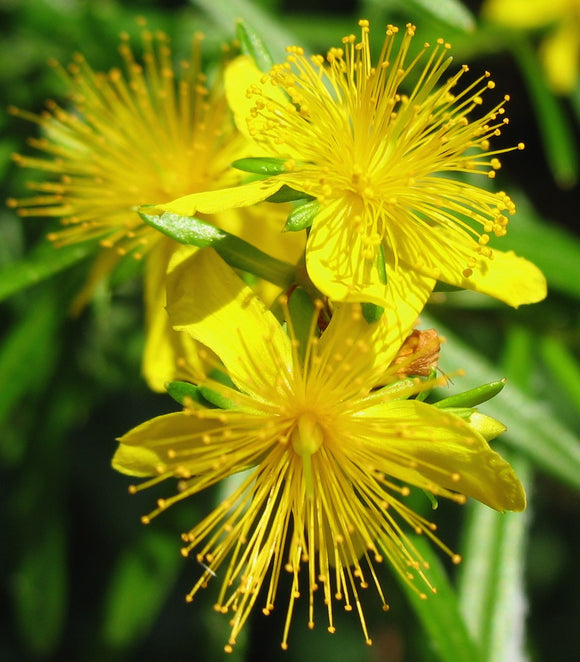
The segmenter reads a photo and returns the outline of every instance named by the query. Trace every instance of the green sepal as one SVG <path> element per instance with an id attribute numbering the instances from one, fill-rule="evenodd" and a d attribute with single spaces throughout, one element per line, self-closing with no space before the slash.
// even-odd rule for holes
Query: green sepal
<path id="1" fill-rule="evenodd" d="M 277 192 L 266 198 L 266 201 L 275 203 L 294 202 L 302 201 L 306 202 L 314 199 L 314 198 L 300 191 L 298 191 L 284 184 Z"/>
<path id="2" fill-rule="evenodd" d="M 286 164 L 289 159 L 284 159 L 265 157 L 246 157 L 248 158 L 239 159 L 232 162 L 231 166 L 239 170 L 250 173 L 266 176 L 274 176 L 282 174 L 286 172 Z"/>
<path id="3" fill-rule="evenodd" d="M 475 409 L 467 407 L 445 407 L 445 411 L 466 421 L 469 421 L 470 417 L 477 411 Z"/>
<path id="4" fill-rule="evenodd" d="M 489 400 L 499 393 L 504 387 L 507 380 L 503 378 L 500 380 L 494 381 L 489 383 L 464 392 L 444 399 L 432 404 L 438 408 L 460 407 L 474 407 Z"/>
<path id="5" fill-rule="evenodd" d="M 320 206 L 319 202 L 315 199 L 309 201 L 296 207 L 288 216 L 282 232 L 298 232 L 311 226 L 314 219 L 318 213 Z"/>
<path id="6" fill-rule="evenodd" d="M 140 211 L 140 216 L 143 221 L 179 243 L 196 246 L 202 248 L 213 247 L 223 260 L 233 267 L 248 272 L 277 285 L 283 289 L 287 289 L 295 280 L 295 267 L 270 256 L 245 241 L 195 217 L 180 216 L 175 214 L 167 213 L 160 215 L 149 215 Z"/>
<path id="7" fill-rule="evenodd" d="M 180 405 L 185 405 L 188 399 L 189 399 L 204 405 L 206 404 L 205 400 L 201 394 L 201 389 L 196 385 L 187 382 L 179 381 L 175 381 L 166 384 L 165 387 L 168 394 Z"/>
<path id="8" fill-rule="evenodd" d="M 403 400 L 404 399 L 409 399 L 416 391 L 416 381 L 412 379 L 408 379 L 399 380 L 395 382 L 374 391 L 364 398 L 363 401 L 368 404 L 376 400 L 378 402 Z"/>
<path id="9" fill-rule="evenodd" d="M 373 303 L 363 302 L 361 306 L 363 316 L 370 325 L 379 321 L 384 312 L 384 308 Z"/>
<path id="10" fill-rule="evenodd" d="M 268 72 L 274 64 L 273 59 L 268 49 L 260 35 L 247 23 L 242 19 L 238 19 L 236 25 L 236 35 L 240 45 L 240 50 L 242 54 L 251 56 L 260 70 L 264 72 Z"/>
<path id="11" fill-rule="evenodd" d="M 315 312 L 313 301 L 306 291 L 300 287 L 296 287 L 292 292 L 289 298 L 288 305 L 294 335 L 299 344 L 298 349 L 299 356 L 304 360 L 312 323 L 312 319 Z"/>
<path id="12" fill-rule="evenodd" d="M 202 385 L 199 389 L 200 393 L 205 400 L 216 407 L 222 409 L 231 409 L 235 407 L 234 401 L 224 396 L 218 392 Z"/>
<path id="13" fill-rule="evenodd" d="M 206 386 L 200 386 L 200 392 L 205 399 L 210 403 L 221 409 L 230 409 L 235 408 L 236 404 L 232 399 L 228 398 L 218 391 Z M 215 382 L 223 385 L 232 390 L 237 390 L 234 383 L 228 374 L 217 369 L 213 369 L 209 374 L 209 377 Z"/>
<path id="14" fill-rule="evenodd" d="M 425 389 L 417 394 L 416 400 L 421 401 L 426 400 L 432 389 Z M 427 378 L 427 383 L 435 380 L 437 376 L 437 370 L 435 367 L 431 367 L 429 374 Z"/>

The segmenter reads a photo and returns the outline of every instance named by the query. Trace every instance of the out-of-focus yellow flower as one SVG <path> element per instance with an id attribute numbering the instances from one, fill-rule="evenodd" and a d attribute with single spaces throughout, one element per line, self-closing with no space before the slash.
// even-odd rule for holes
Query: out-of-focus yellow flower
<path id="1" fill-rule="evenodd" d="M 30 198 L 9 200 L 21 216 L 59 217 L 64 228 L 49 235 L 57 247 L 99 236 L 101 247 L 86 285 L 75 301 L 77 311 L 86 303 L 96 285 L 127 253 L 138 259 L 146 255 L 145 292 L 148 335 L 143 364 L 144 373 L 152 389 L 163 390 L 165 381 L 174 377 L 175 358 L 186 353 L 182 344 L 191 345 L 172 331 L 165 311 L 165 273 L 172 254 L 180 245 L 141 221 L 136 208 L 152 201 L 168 201 L 188 193 L 210 190 L 236 184 L 241 176 L 229 167 L 231 162 L 247 153 L 247 142 L 234 126 L 220 79 L 210 88 L 201 69 L 201 34 L 194 34 L 190 58 L 174 68 L 168 37 L 163 32 L 142 31 L 143 64 L 136 58 L 125 33 L 119 48 L 125 67 L 104 73 L 95 73 L 80 54 L 66 70 L 55 64 L 70 89 L 70 102 L 65 108 L 50 100 L 46 111 L 39 115 L 13 108 L 13 114 L 39 124 L 43 135 L 28 142 L 41 154 L 37 156 L 14 155 L 17 164 L 46 174 L 51 181 L 31 181 L 28 186 L 37 193 Z M 230 233 L 245 237 L 275 257 L 297 261 L 301 251 L 300 242 L 279 239 L 282 210 L 272 210 L 265 210 L 260 233 L 255 232 L 255 214 L 228 210 L 211 220 Z"/>
<path id="2" fill-rule="evenodd" d="M 547 33 L 541 43 L 539 51 L 541 60 L 549 82 L 552 88 L 556 93 L 565 95 L 570 93 L 577 85 L 580 69 L 580 0 L 487 0 L 482 9 L 482 16 L 492 22 L 506 26 L 524 30 L 540 28 L 547 28 Z"/>
<path id="3" fill-rule="evenodd" d="M 240 187 L 188 196 L 158 208 L 184 215 L 255 204 L 285 185 L 314 197 L 321 206 L 314 217 L 307 244 L 306 263 L 310 278 L 323 293 L 337 301 L 366 301 L 389 307 L 412 295 L 418 315 L 437 280 L 490 294 L 514 306 L 541 300 L 546 294 L 545 278 L 533 264 L 514 255 L 489 248 L 490 235 L 503 236 L 515 205 L 504 192 L 494 193 L 458 178 L 461 173 L 493 178 L 500 165 L 497 155 L 510 149 L 491 150 L 490 141 L 499 135 L 508 121 L 504 112 L 505 97 L 484 112 L 482 96 L 495 88 L 488 72 L 460 90 L 458 84 L 468 70 L 466 65 L 437 87 L 450 63 L 449 46 L 440 39 L 433 49 L 427 43 L 416 57 L 408 55 L 416 28 L 408 24 L 399 42 L 397 28 L 388 25 L 383 48 L 376 64 L 371 59 L 368 21 L 361 21 L 362 40 L 352 35 L 343 38 L 343 48 L 332 48 L 325 57 L 306 58 L 301 48 L 289 47 L 287 61 L 263 75 L 248 57 L 235 60 L 226 72 L 226 90 L 239 127 L 254 141 L 260 153 L 284 160 L 284 172 Z M 408 82 L 411 90 L 406 94 L 401 90 Z"/>
<path id="4" fill-rule="evenodd" d="M 414 336 L 401 353 L 392 323 L 393 311 L 387 309 L 380 321 L 370 324 L 362 317 L 360 304 L 341 304 L 323 334 L 317 334 L 319 310 L 316 306 L 309 324 L 296 326 L 287 314 L 288 333 L 255 295 L 211 249 L 198 252 L 187 265 L 172 272 L 168 282 L 169 315 L 176 329 L 184 330 L 218 356 L 214 374 L 196 374 L 200 402 L 188 399 L 184 411 L 154 418 L 123 435 L 112 463 L 117 470 L 135 477 L 152 477 L 130 491 L 136 491 L 175 476 L 180 480 L 178 495 L 158 501 L 158 508 L 142 519 L 145 523 L 171 505 L 229 477 L 239 477 L 231 494 L 184 536 L 184 556 L 194 552 L 204 570 L 188 596 L 189 600 L 215 576 L 222 582 L 215 609 L 231 615 L 231 635 L 225 650 L 230 651 L 260 594 L 266 615 L 275 607 L 280 576 L 284 570 L 293 578 L 282 642 L 286 649 L 296 599 L 306 593 L 309 604 L 309 628 L 314 626 L 317 595 L 324 603 L 329 631 L 334 632 L 334 600 L 350 611 L 356 608 L 367 644 L 371 642 L 360 601 L 360 593 L 373 584 L 386 610 L 388 606 L 374 566 L 386 559 L 422 597 L 434 590 L 425 573 L 425 564 L 407 532 L 424 533 L 458 563 L 459 559 L 435 535 L 436 526 L 404 504 L 412 485 L 463 504 L 468 495 L 498 510 L 525 508 L 525 494 L 514 472 L 467 420 L 411 397 L 427 386 L 420 378 L 400 380 L 401 374 L 437 360 L 438 338 Z M 196 287 L 207 293 L 203 298 L 193 294 Z M 205 408 L 203 400 L 214 403 L 219 408 Z"/>

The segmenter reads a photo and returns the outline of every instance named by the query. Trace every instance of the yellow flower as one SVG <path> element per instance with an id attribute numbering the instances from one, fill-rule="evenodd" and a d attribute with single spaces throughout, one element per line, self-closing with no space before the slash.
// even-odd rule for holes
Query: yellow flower
<path id="1" fill-rule="evenodd" d="M 549 28 L 540 46 L 540 57 L 548 80 L 553 90 L 559 94 L 570 94 L 578 82 L 580 67 L 580 0 L 555 0 L 548 2 L 544 0 L 487 0 L 482 9 L 483 17 L 497 24 L 524 30 L 539 28 Z"/>
<path id="2" fill-rule="evenodd" d="M 435 535 L 436 526 L 404 504 L 412 485 L 463 504 L 468 495 L 498 510 L 525 508 L 525 494 L 512 469 L 464 419 L 415 399 L 405 399 L 426 387 L 419 378 L 399 380 L 403 365 L 416 365 L 419 357 L 406 349 L 394 364 L 400 344 L 393 344 L 392 310 L 372 325 L 363 319 L 359 303 L 339 306 L 321 337 L 316 334 L 318 307 L 300 341 L 292 319 L 288 319 L 288 332 L 212 249 L 198 252 L 185 268 L 174 270 L 168 281 L 169 314 L 175 328 L 184 330 L 221 358 L 222 379 L 197 374 L 200 393 L 215 404 L 228 404 L 228 408 L 206 408 L 190 398 L 183 411 L 154 418 L 123 435 L 112 463 L 117 470 L 135 477 L 152 477 L 130 491 L 136 491 L 172 477 L 180 479 L 178 495 L 158 501 L 158 508 L 142 519 L 146 522 L 175 503 L 235 474 L 239 478 L 231 494 L 184 536 L 184 556 L 194 551 L 204 571 L 188 596 L 188 601 L 215 576 L 221 584 L 215 609 L 231 613 L 231 634 L 225 650 L 230 651 L 260 594 L 265 615 L 274 608 L 281 571 L 292 574 L 292 586 L 281 646 L 286 649 L 296 599 L 306 593 L 309 604 L 309 627 L 314 627 L 316 598 L 323 600 L 329 631 L 334 632 L 334 600 L 350 611 L 356 608 L 367 644 L 371 642 L 359 597 L 372 584 L 388 610 L 375 567 L 386 559 L 423 598 L 433 589 L 425 573 L 425 564 L 407 532 L 424 533 L 458 563 L 459 559 Z M 204 298 L 192 294 L 196 288 L 208 293 Z M 434 357 L 433 347 L 422 349 Z M 409 345 L 422 345 L 416 337 Z"/>
<path id="3" fill-rule="evenodd" d="M 14 155 L 18 165 L 45 173 L 51 181 L 31 181 L 28 186 L 37 193 L 31 198 L 8 201 L 23 216 L 59 217 L 64 228 L 48 236 L 58 246 L 100 237 L 101 249 L 83 291 L 78 296 L 73 309 L 79 310 L 90 297 L 96 284 L 108 274 L 127 253 L 137 258 L 147 255 L 145 274 L 146 315 L 148 332 L 143 369 L 151 387 L 162 391 L 167 380 L 174 378 L 175 360 L 191 343 L 172 332 L 165 311 L 165 271 L 174 252 L 180 245 L 141 221 L 136 208 L 153 200 L 168 201 L 191 192 L 210 190 L 235 184 L 241 177 L 229 167 L 231 161 L 247 154 L 247 140 L 235 129 L 220 80 L 209 89 L 201 67 L 201 34 L 193 35 L 191 57 L 174 70 L 168 36 L 160 32 L 142 31 L 143 65 L 137 61 L 127 35 L 123 34 L 120 50 L 125 70 L 113 69 L 107 73 L 95 73 L 80 54 L 66 70 L 57 66 L 71 91 L 69 107 L 51 102 L 40 116 L 13 108 L 12 113 L 40 125 L 43 137 L 28 141 L 41 155 L 37 156 Z M 300 242 L 278 241 L 281 210 L 265 210 L 262 233 L 255 233 L 255 219 L 251 214 L 228 211 L 213 217 L 214 222 L 233 234 L 252 237 L 259 247 L 277 257 L 298 259 L 301 249 Z"/>
<path id="4" fill-rule="evenodd" d="M 343 48 L 332 48 L 326 57 L 306 58 L 301 48 L 289 47 L 287 61 L 263 76 L 248 57 L 235 60 L 226 71 L 226 89 L 240 129 L 252 138 L 260 152 L 285 160 L 285 172 L 239 187 L 184 197 L 158 208 L 180 214 L 215 213 L 227 206 L 240 207 L 265 199 L 284 184 L 316 198 L 321 207 L 313 220 L 307 244 L 306 264 L 311 279 L 322 292 L 337 301 L 366 301 L 389 307 L 411 292 L 416 293 L 419 314 L 437 279 L 456 286 L 488 293 L 514 306 L 541 300 L 546 294 L 545 278 L 534 265 L 514 255 L 489 248 L 490 235 L 503 236 L 515 205 L 504 192 L 495 193 L 471 183 L 474 175 L 492 179 L 500 165 L 497 155 L 510 149 L 491 150 L 490 143 L 508 122 L 504 112 L 505 97 L 486 111 L 482 110 L 483 96 L 495 88 L 488 72 L 459 90 L 458 84 L 468 70 L 466 65 L 437 87 L 450 62 L 449 45 L 439 40 L 434 48 L 426 44 L 415 58 L 408 55 L 416 28 L 408 25 L 399 44 L 397 27 L 389 26 L 378 62 L 371 63 L 368 21 L 360 21 L 362 39 L 358 42 L 353 34 L 343 39 Z M 461 172 L 471 176 L 469 184 L 457 177 Z M 402 87 L 410 82 L 410 91 L 404 95 Z"/>

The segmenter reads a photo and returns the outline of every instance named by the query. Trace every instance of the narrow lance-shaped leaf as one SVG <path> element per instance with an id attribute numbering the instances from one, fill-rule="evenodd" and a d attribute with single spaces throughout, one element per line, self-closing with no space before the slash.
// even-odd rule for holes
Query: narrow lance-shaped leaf
<path id="1" fill-rule="evenodd" d="M 98 248 L 98 240 L 89 240 L 84 242 L 60 247 L 56 247 L 44 241 L 27 257 L 23 260 L 7 266 L 0 271 L 0 301 L 4 300 L 20 290 L 29 287 L 46 279 L 93 254 Z"/>
<path id="2" fill-rule="evenodd" d="M 105 605 L 104 619 L 101 637 L 107 647 L 120 650 L 125 649 L 137 642 L 146 634 L 162 606 L 176 579 L 183 560 L 176 547 L 174 538 L 149 529 L 135 544 L 125 550 L 113 571 Z"/>
<path id="3" fill-rule="evenodd" d="M 140 213 L 141 218 L 147 223 L 180 243 L 201 247 L 213 247 L 216 251 L 230 266 L 246 271 L 275 284 L 283 288 L 289 287 L 294 281 L 295 268 L 291 265 L 273 258 L 245 241 L 195 217 L 186 217 L 168 213 L 159 216 Z"/>
<path id="4" fill-rule="evenodd" d="M 432 585 L 436 589 L 436 593 L 428 595 L 426 599 L 422 599 L 416 591 L 403 578 L 396 574 L 416 614 L 435 644 L 438 654 L 438 659 L 442 662 L 483 662 L 484 660 L 477 645 L 467 629 L 465 622 L 459 610 L 457 596 L 438 557 L 437 552 L 429 541 L 422 537 L 412 536 L 413 544 L 429 566 L 426 572 Z"/>
<path id="5" fill-rule="evenodd" d="M 549 336 L 542 339 L 540 346 L 540 350 L 541 356 L 548 369 L 558 383 L 566 392 L 577 412 L 580 410 L 580 364 L 574 355 L 562 340 Z"/>
<path id="6" fill-rule="evenodd" d="M 567 118 L 556 97 L 547 85 L 543 76 L 539 75 L 540 65 L 528 41 L 522 38 L 512 40 L 512 47 L 524 77 L 533 102 L 531 106 L 536 112 L 538 125 L 543 141 L 547 159 L 555 179 L 560 184 L 564 186 L 571 186 L 578 180 L 578 165 L 577 142 L 574 138 L 572 129 Z"/>
<path id="7" fill-rule="evenodd" d="M 523 581 L 526 553 L 525 542 L 531 517 L 529 508 L 525 513 L 498 513 L 477 502 L 470 504 L 462 550 L 464 560 L 460 568 L 459 584 L 458 588 L 461 612 L 471 633 L 487 653 L 486 662 L 523 662 L 528 659 L 524 649 L 524 624 L 526 612 L 526 602 Z M 522 457 L 513 456 L 509 458 L 525 488 L 529 499 L 530 495 L 530 475 L 529 462 Z"/>
<path id="8" fill-rule="evenodd" d="M 257 31 L 243 19 L 238 19 L 236 25 L 236 34 L 240 44 L 240 49 L 242 53 L 251 56 L 260 70 L 266 72 L 272 67 L 273 63 L 272 57 L 264 41 Z"/>
<path id="9" fill-rule="evenodd" d="M 526 604 L 523 581 L 526 553 L 525 540 L 530 521 L 531 472 L 528 460 L 514 454 L 509 459 L 523 484 L 527 494 L 528 508 L 527 512 L 498 514 L 477 503 L 469 504 L 462 549 L 465 560 L 460 569 L 459 580 L 459 592 L 461 609 L 470 631 L 484 650 L 488 651 L 488 662 L 522 662 L 528 659 L 524 649 L 524 633 Z M 509 328 L 504 347 L 502 366 L 514 381 L 525 390 L 531 378 L 532 366 L 530 360 L 534 339 L 532 333 L 527 329 L 518 325 Z"/>
<path id="10" fill-rule="evenodd" d="M 433 2 L 430 0 L 408 0 L 408 5 L 413 5 L 425 12 L 455 28 L 466 30 L 474 30 L 476 26 L 476 22 L 471 12 L 458 0 L 438 0 L 438 2 Z"/>

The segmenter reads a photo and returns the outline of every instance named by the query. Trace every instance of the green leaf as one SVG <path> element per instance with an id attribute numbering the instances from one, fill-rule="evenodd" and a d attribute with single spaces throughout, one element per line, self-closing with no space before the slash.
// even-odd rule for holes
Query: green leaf
<path id="1" fill-rule="evenodd" d="M 316 200 L 312 200 L 299 205 L 288 215 L 288 216 L 283 229 L 284 232 L 295 232 L 303 230 L 311 226 L 314 219 L 318 213 L 320 208 L 320 203 Z"/>
<path id="2" fill-rule="evenodd" d="M 394 573 L 407 596 L 417 616 L 430 636 L 437 650 L 439 660 L 443 662 L 483 662 L 483 658 L 475 642 L 468 631 L 459 609 L 457 596 L 440 561 L 436 551 L 428 540 L 423 537 L 412 535 L 411 539 L 412 543 L 429 566 L 425 572 L 432 586 L 436 588 L 437 594 L 428 594 L 427 599 L 422 599 L 414 589 L 398 573 Z"/>
<path id="3" fill-rule="evenodd" d="M 407 0 L 407 4 L 417 8 L 452 27 L 467 31 L 473 31 L 476 26 L 476 22 L 472 13 L 458 0 L 438 0 L 436 3 L 431 0 Z"/>
<path id="4" fill-rule="evenodd" d="M 434 402 L 433 405 L 440 408 L 455 407 L 474 407 L 487 401 L 502 391 L 505 385 L 507 380 L 503 378 L 450 397 Z"/>
<path id="5" fill-rule="evenodd" d="M 97 250 L 98 240 L 90 240 L 83 242 L 61 247 L 57 247 L 44 241 L 24 260 L 6 267 L 0 271 L 0 302 L 22 289 L 31 286 L 86 258 Z"/>
<path id="6" fill-rule="evenodd" d="M 241 53 L 251 56 L 260 70 L 266 72 L 270 70 L 273 64 L 273 60 L 269 51 L 262 38 L 247 22 L 242 19 L 238 19 L 236 25 L 236 34 L 240 44 Z"/>
<path id="7" fill-rule="evenodd" d="M 216 251 L 230 266 L 246 271 L 286 289 L 294 282 L 295 269 L 292 265 L 278 260 L 264 253 L 252 245 L 208 223 L 194 217 L 185 217 L 167 213 L 157 216 L 140 213 L 141 218 L 150 225 L 170 237 L 181 243 L 201 247 L 213 247 Z"/>
<path id="8" fill-rule="evenodd" d="M 231 34 L 233 27 L 239 19 L 252 26 L 256 33 L 263 36 L 265 46 L 272 55 L 275 61 L 284 61 L 286 46 L 297 43 L 296 36 L 284 28 L 282 22 L 267 13 L 254 0 L 193 0 L 193 3 L 216 21 L 226 33 Z"/>
<path id="9" fill-rule="evenodd" d="M 3 339 L 0 349 L 0 382 L 2 386 L 2 396 L 0 400 L 0 424 L 5 421 L 15 403 L 26 396 L 28 392 L 37 392 L 42 388 L 46 376 L 50 374 L 58 352 L 55 343 L 55 334 L 60 321 L 64 316 L 61 303 L 51 290 L 41 296 L 32 298 L 24 316 Z M 3 447 L 2 454 L 7 451 Z"/>
<path id="10" fill-rule="evenodd" d="M 559 418 L 550 407 L 529 397 L 515 385 L 509 383 L 500 397 L 486 403 L 485 413 L 505 424 L 509 430 L 501 438 L 513 448 L 522 452 L 539 468 L 551 474 L 558 479 L 580 490 L 580 440 L 577 435 L 561 424 Z M 447 339 L 440 363 L 441 369 L 450 373 L 460 367 L 466 368 L 467 373 L 460 380 L 467 385 L 475 385 L 494 380 L 501 369 L 493 366 L 483 357 L 464 343 L 448 329 L 422 312 L 422 319 L 426 326 L 433 326 Z"/>
<path id="11" fill-rule="evenodd" d="M 527 533 L 531 519 L 530 511 L 522 513 L 498 513 L 479 503 L 473 502 L 468 505 L 468 515 L 462 548 L 464 560 L 460 567 L 458 586 L 460 609 L 470 631 L 487 655 L 486 662 L 522 662 L 528 658 L 525 652 L 523 639 L 526 610 L 524 579 Z M 525 487 L 529 493 L 530 473 L 528 461 L 521 457 L 508 457 Z"/>
<path id="12" fill-rule="evenodd" d="M 153 529 L 148 529 L 134 545 L 124 551 L 114 569 L 104 608 L 104 617 L 102 629 L 102 639 L 105 645 L 113 649 L 125 649 L 143 638 L 147 633 L 173 587 L 184 558 L 179 553 L 178 540 L 172 536 L 165 535 Z"/>
<path id="13" fill-rule="evenodd" d="M 547 160 L 554 177 L 561 186 L 568 187 L 573 186 L 578 178 L 578 166 L 577 143 L 573 130 L 562 106 L 548 85 L 537 57 L 529 42 L 522 38 L 513 37 L 509 42 L 523 74 L 532 101 L 531 106 L 536 112 L 537 122 L 543 142 Z"/>
<path id="14" fill-rule="evenodd" d="M 540 346 L 540 353 L 545 364 L 559 385 L 565 390 L 571 401 L 576 411 L 580 411 L 580 364 L 576 358 L 563 341 L 554 337 L 548 336 L 542 339 Z"/>
<path id="15" fill-rule="evenodd" d="M 29 545 L 19 559 L 14 579 L 14 609 L 17 627 L 26 649 L 38 658 L 48 658 L 55 651 L 62 637 L 67 604 L 67 570 L 65 529 L 62 513 L 47 516 L 47 509 L 43 509 L 44 520 L 41 526 L 36 528 L 34 544 Z"/>

